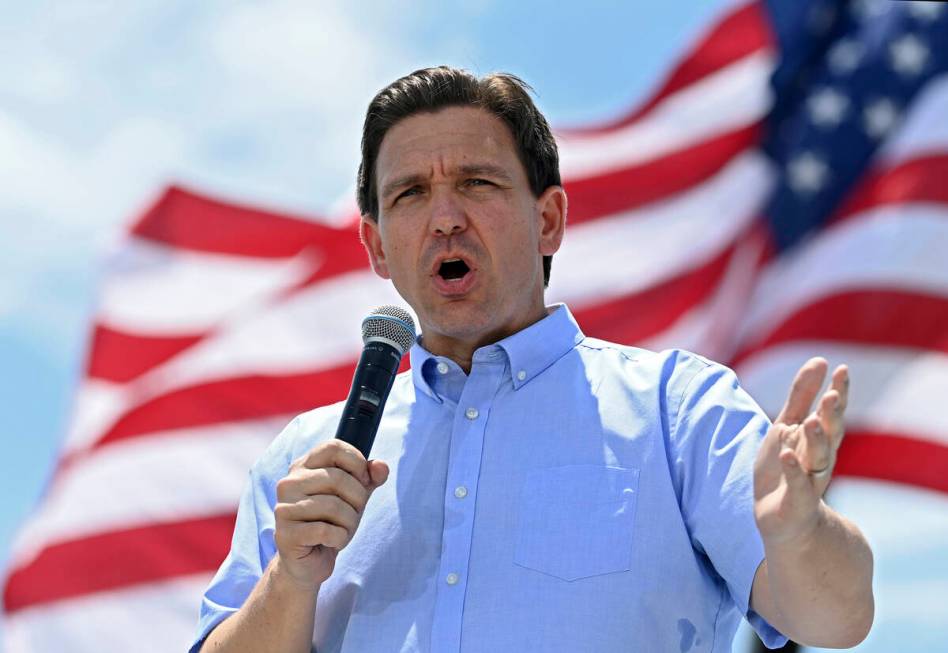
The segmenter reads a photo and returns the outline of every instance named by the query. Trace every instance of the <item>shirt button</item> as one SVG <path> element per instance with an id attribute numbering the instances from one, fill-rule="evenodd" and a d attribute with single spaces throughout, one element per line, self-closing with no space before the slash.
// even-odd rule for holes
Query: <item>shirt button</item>
<path id="1" fill-rule="evenodd" d="M 445 579 L 448 585 L 454 585 L 458 583 L 459 579 L 458 574 L 452 572 L 452 573 L 447 574 L 446 579 Z"/>
<path id="2" fill-rule="evenodd" d="M 468 492 L 465 486 L 458 486 L 454 492 L 456 498 L 461 499 L 465 498 Z"/>
<path id="3" fill-rule="evenodd" d="M 437 370 L 439 373 L 443 375 L 448 373 L 449 369 L 449 367 L 446 363 L 442 361 L 437 364 Z"/>
<path id="4" fill-rule="evenodd" d="M 521 370 L 517 372 L 517 379 L 521 381 L 523 381 L 526 377 L 527 376 L 526 371 L 522 370 Z"/>
<path id="5" fill-rule="evenodd" d="M 469 420 L 474 420 L 479 416 L 479 411 L 475 408 L 471 407 L 466 410 L 465 415 Z"/>

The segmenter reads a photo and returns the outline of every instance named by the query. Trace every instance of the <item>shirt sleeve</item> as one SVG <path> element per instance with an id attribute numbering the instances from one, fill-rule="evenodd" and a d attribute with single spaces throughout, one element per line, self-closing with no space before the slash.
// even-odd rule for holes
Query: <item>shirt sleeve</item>
<path id="1" fill-rule="evenodd" d="M 276 482 L 287 473 L 291 458 L 290 448 L 296 439 L 300 426 L 300 418 L 296 418 L 281 432 L 251 469 L 241 497 L 230 551 L 212 580 L 202 599 L 196 637 L 188 653 L 196 653 L 211 630 L 241 607 L 261 577 L 263 572 L 276 552 L 273 509 L 276 502 Z"/>
<path id="2" fill-rule="evenodd" d="M 763 544 L 753 514 L 753 470 L 759 446 L 770 425 L 769 419 L 748 393 L 741 388 L 735 374 L 730 369 L 694 355 L 686 355 L 682 361 L 683 373 L 670 390 L 669 411 L 674 417 L 670 430 L 681 497 L 682 512 L 695 549 L 705 554 L 726 585 L 731 598 L 768 648 L 781 647 L 788 639 L 749 607 L 752 584 L 757 569 L 764 558 Z"/>

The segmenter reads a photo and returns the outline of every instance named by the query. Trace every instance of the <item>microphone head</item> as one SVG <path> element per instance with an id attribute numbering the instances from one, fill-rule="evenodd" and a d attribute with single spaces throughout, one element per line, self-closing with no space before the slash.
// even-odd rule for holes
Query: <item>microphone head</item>
<path id="1" fill-rule="evenodd" d="M 384 305 L 373 310 L 362 322 L 362 331 L 363 343 L 367 344 L 372 341 L 383 341 L 396 347 L 402 356 L 411 347 L 415 339 L 415 326 L 412 316 L 405 310 L 397 306 L 389 305 Z"/>

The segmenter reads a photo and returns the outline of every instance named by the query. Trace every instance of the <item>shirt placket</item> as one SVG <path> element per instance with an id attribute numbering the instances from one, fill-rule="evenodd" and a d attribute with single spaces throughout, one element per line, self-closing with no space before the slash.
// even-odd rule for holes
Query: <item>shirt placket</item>
<path id="1" fill-rule="evenodd" d="M 432 651 L 460 651 L 461 631 L 464 601 L 467 586 L 476 499 L 483 441 L 490 409 L 505 368 L 504 354 L 498 349 L 475 352 L 471 371 L 460 397 L 453 422 L 444 500 L 444 522 L 437 594 L 432 631 Z"/>

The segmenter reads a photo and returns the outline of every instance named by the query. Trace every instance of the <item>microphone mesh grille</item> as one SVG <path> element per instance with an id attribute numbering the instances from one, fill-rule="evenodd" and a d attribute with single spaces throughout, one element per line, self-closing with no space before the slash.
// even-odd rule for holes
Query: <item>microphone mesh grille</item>
<path id="1" fill-rule="evenodd" d="M 383 338 L 394 342 L 399 345 L 402 355 L 411 347 L 415 339 L 415 326 L 412 316 L 405 310 L 400 307 L 392 305 L 384 305 L 375 309 L 363 320 L 362 327 L 363 342 L 367 343 L 371 338 Z"/>

